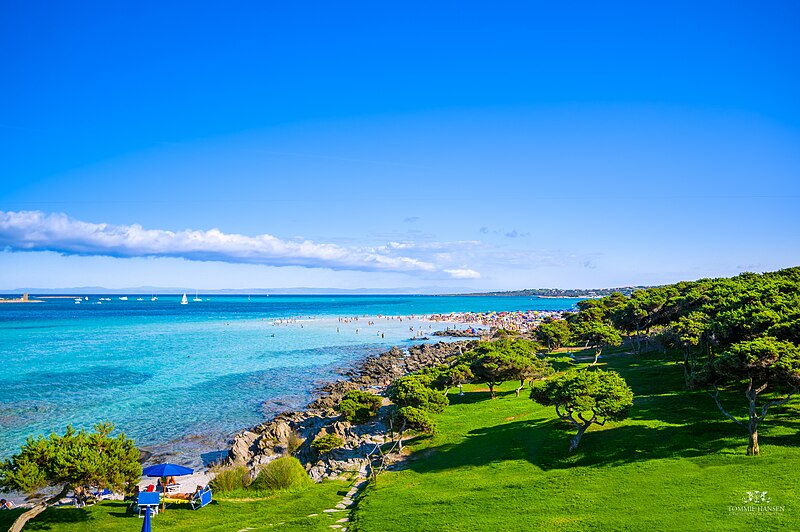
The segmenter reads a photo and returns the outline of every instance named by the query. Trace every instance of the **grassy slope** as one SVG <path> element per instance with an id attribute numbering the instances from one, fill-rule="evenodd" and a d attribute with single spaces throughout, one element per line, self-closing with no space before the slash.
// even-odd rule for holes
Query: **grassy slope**
<path id="1" fill-rule="evenodd" d="M 520 530 L 543 529 L 572 530 L 800 530 L 800 493 L 794 487 L 800 460 L 797 406 L 774 411 L 760 430 L 762 457 L 745 457 L 746 436 L 742 429 L 723 419 L 708 395 L 684 390 L 681 367 L 640 357 L 607 357 L 607 366 L 620 372 L 628 381 L 637 396 L 629 421 L 589 429 L 574 456 L 565 452 L 573 430 L 555 418 L 553 409 L 538 406 L 525 396 L 514 397 L 512 382 L 503 387 L 506 393 L 494 401 L 476 387 L 465 387 L 465 397 L 450 394 L 451 406 L 438 418 L 440 433 L 417 443 L 407 469 L 386 474 L 367 490 L 354 513 L 355 528 L 364 531 L 405 530 Z M 774 505 L 786 506 L 782 514 L 746 514 L 729 512 L 729 505 L 741 505 L 746 490 L 768 491 Z"/>
<path id="2" fill-rule="evenodd" d="M 153 519 L 153 530 L 227 532 L 248 528 L 253 531 L 278 529 L 299 531 L 330 530 L 329 526 L 347 514 L 343 512 L 326 514 L 321 510 L 333 507 L 347 491 L 349 484 L 342 482 L 325 482 L 300 492 L 282 493 L 258 500 L 224 499 L 216 500 L 210 505 L 194 511 L 184 506 L 168 508 Z M 126 505 L 121 502 L 109 501 L 82 509 L 67 507 L 50 509 L 30 522 L 24 529 L 33 531 L 42 530 L 63 532 L 108 531 L 128 532 L 141 529 L 141 520 L 134 514 L 126 512 Z M 0 512 L 0 530 L 6 530 L 20 511 Z M 319 513 L 317 517 L 306 517 L 313 513 Z"/>

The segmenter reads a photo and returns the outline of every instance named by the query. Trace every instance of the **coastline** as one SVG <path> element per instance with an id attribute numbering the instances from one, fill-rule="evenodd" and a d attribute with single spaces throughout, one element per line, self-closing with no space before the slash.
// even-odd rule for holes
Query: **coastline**
<path id="1" fill-rule="evenodd" d="M 447 328 L 426 333 L 434 343 L 419 343 L 408 346 L 392 346 L 378 352 L 371 350 L 337 366 L 331 375 L 317 381 L 302 393 L 268 399 L 261 404 L 264 416 L 253 424 L 241 426 L 226 434 L 213 434 L 203 431 L 185 433 L 175 438 L 138 446 L 142 454 L 141 462 L 146 465 L 163 462 L 174 462 L 193 467 L 198 471 L 205 471 L 227 458 L 238 435 L 244 432 L 259 430 L 282 416 L 333 407 L 346 392 L 358 386 L 386 386 L 391 380 L 427 365 L 428 358 L 439 350 L 451 348 L 445 346 L 462 344 L 466 340 L 478 340 L 489 328 L 473 329 L 477 325 L 453 320 Z M 307 396 L 302 402 L 291 401 L 301 395 Z M 411 339 L 427 341 L 428 336 L 419 336 Z M 476 333 L 468 333 L 472 328 Z"/>
<path id="2" fill-rule="evenodd" d="M 369 321 L 378 319 L 403 322 L 404 336 L 397 339 L 402 343 L 385 344 L 380 352 L 352 350 L 353 355 L 324 375 L 325 380 L 304 384 L 303 393 L 276 397 L 267 401 L 273 403 L 271 410 L 258 418 L 235 423 L 224 432 L 210 432 L 200 425 L 175 435 L 139 446 L 143 453 L 142 462 L 147 465 L 161 461 L 180 463 L 194 468 L 197 473 L 206 473 L 212 464 L 231 459 L 242 434 L 253 433 L 256 437 L 272 430 L 283 421 L 290 430 L 298 430 L 308 434 L 312 429 L 341 431 L 350 445 L 349 449 L 335 453 L 334 462 L 350 462 L 350 467 L 362 459 L 367 444 L 379 441 L 378 434 L 387 432 L 376 425 L 362 429 L 337 423 L 339 415 L 332 410 L 346 391 L 357 388 L 380 392 L 394 379 L 427 366 L 441 363 L 487 333 L 493 325 L 490 321 L 502 315 L 521 322 L 541 319 L 557 311 L 544 310 L 538 311 L 509 310 L 494 312 L 454 312 L 446 314 L 429 314 L 355 315 L 345 318 L 333 316 L 315 317 L 312 321 L 331 321 L 330 328 L 346 330 L 361 327 L 365 337 L 384 330 L 380 321 L 377 326 Z M 270 337 L 261 331 L 279 330 L 270 327 L 281 326 L 310 329 L 307 322 L 313 318 L 304 318 L 299 316 L 295 318 L 250 319 L 235 323 L 258 324 L 258 337 Z M 308 466 L 318 466 L 314 474 L 319 478 L 335 474 L 339 465 L 324 470 L 308 456 Z M 430 331 L 409 320 L 434 320 Z M 301 400 L 280 404 L 284 398 L 298 398 L 303 395 Z M 259 451 L 268 451 L 276 446 L 263 445 Z M 258 460 L 268 460 L 268 453 L 262 453 Z M 409 343 L 416 340 L 424 340 L 432 343 Z M 52 299 L 69 300 L 68 295 Z M 26 331 L 18 334 L 25 338 L 30 334 Z M 474 334 L 465 329 L 476 329 Z M 70 303 L 69 312 L 74 312 Z M 365 334 L 372 327 L 376 329 Z"/>
<path id="3" fill-rule="evenodd" d="M 404 350 L 396 346 L 378 355 L 369 356 L 341 373 L 346 378 L 324 384 L 314 391 L 317 397 L 302 409 L 279 413 L 271 419 L 237 433 L 222 466 L 245 466 L 254 470 L 283 455 L 288 447 L 288 440 L 296 435 L 304 440 L 294 454 L 306 468 L 313 480 L 319 481 L 325 478 L 336 478 L 340 473 L 357 471 L 363 477 L 366 473 L 370 461 L 367 457 L 376 446 L 384 443 L 388 428 L 381 419 L 376 419 L 364 424 L 352 424 L 341 420 L 334 408 L 349 390 L 359 389 L 380 395 L 393 380 L 421 369 L 440 364 L 472 347 L 479 338 L 415 345 Z M 310 443 L 323 434 L 336 434 L 345 442 L 344 446 L 331 452 L 328 458 L 322 460 L 311 450 Z"/>
<path id="4" fill-rule="evenodd" d="M 269 456 L 258 457 L 258 449 L 263 451 L 271 446 L 262 444 L 264 434 L 270 434 L 273 441 L 284 440 L 290 431 L 299 430 L 305 433 L 335 425 L 339 414 L 332 411 L 343 395 L 353 389 L 364 389 L 380 395 L 393 380 L 428 366 L 439 364 L 462 351 L 473 342 L 486 339 L 499 329 L 511 329 L 525 334 L 547 317 L 559 315 L 564 311 L 491 312 L 460 312 L 414 316 L 437 323 L 445 328 L 427 333 L 430 337 L 442 339 L 438 342 L 417 344 L 409 347 L 392 346 L 388 350 L 375 354 L 367 354 L 344 365 L 336 371 L 341 378 L 320 382 L 308 392 L 312 399 L 303 406 L 297 406 L 273 413 L 257 424 L 242 428 L 230 434 L 223 445 L 215 445 L 206 433 L 186 434 L 176 440 L 140 447 L 148 455 L 143 457 L 143 463 L 186 459 L 185 453 L 174 449 L 188 446 L 197 450 L 201 465 L 195 470 L 205 472 L 220 462 L 228 465 L 245 463 L 254 468 Z M 263 403 L 273 405 L 282 403 L 280 398 Z M 397 316 L 385 316 L 381 318 L 397 319 Z M 342 430 L 342 426 L 335 426 L 335 430 Z"/>

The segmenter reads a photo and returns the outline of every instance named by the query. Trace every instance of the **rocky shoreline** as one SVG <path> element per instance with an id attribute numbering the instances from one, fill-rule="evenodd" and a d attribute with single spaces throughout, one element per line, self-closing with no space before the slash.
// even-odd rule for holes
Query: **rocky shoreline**
<path id="1" fill-rule="evenodd" d="M 236 434 L 224 465 L 229 466 L 246 466 L 254 472 L 262 466 L 284 455 L 299 439 L 303 440 L 294 454 L 306 468 L 313 480 L 319 481 L 325 478 L 335 478 L 345 472 L 356 472 L 361 476 L 366 476 L 370 465 L 368 455 L 374 451 L 376 446 L 386 442 L 389 429 L 380 413 L 370 423 L 354 424 L 341 420 L 334 408 L 348 391 L 358 389 L 372 392 L 380 395 L 393 380 L 423 368 L 442 364 L 470 349 L 476 342 L 461 340 L 411 346 L 407 351 L 395 347 L 379 355 L 367 358 L 352 369 L 343 372 L 345 379 L 323 385 L 318 391 L 319 396 L 302 411 L 290 411 L 279 414 L 271 420 Z M 345 442 L 343 447 L 332 451 L 327 457 L 321 458 L 310 448 L 311 442 L 325 434 L 335 434 Z M 389 401 L 384 399 L 384 411 Z"/>

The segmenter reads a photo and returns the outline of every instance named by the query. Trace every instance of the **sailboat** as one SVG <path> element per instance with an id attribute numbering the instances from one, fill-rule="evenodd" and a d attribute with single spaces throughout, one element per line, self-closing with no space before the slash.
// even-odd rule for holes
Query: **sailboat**
<path id="1" fill-rule="evenodd" d="M 151 292 L 151 301 L 153 301 L 153 302 L 158 300 L 158 298 L 154 295 L 155 294 Z"/>
<path id="2" fill-rule="evenodd" d="M 182 305 L 186 305 L 188 304 L 188 300 L 186 294 L 184 293 L 180 303 Z"/>
<path id="3" fill-rule="evenodd" d="M 198 297 L 198 292 L 196 289 L 196 294 L 194 299 L 192 300 L 196 302 L 201 302 L 202 300 L 202 299 Z"/>

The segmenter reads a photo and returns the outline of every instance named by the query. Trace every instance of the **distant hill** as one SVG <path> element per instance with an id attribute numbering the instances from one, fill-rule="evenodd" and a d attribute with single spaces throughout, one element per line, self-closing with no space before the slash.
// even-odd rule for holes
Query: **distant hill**
<path id="1" fill-rule="evenodd" d="M 488 292 L 461 294 L 471 296 L 501 296 L 516 297 L 571 298 L 591 298 L 607 296 L 617 292 L 627 296 L 636 290 L 650 288 L 646 286 L 628 286 L 624 287 L 593 289 L 568 289 L 546 288 L 505 291 Z"/>

